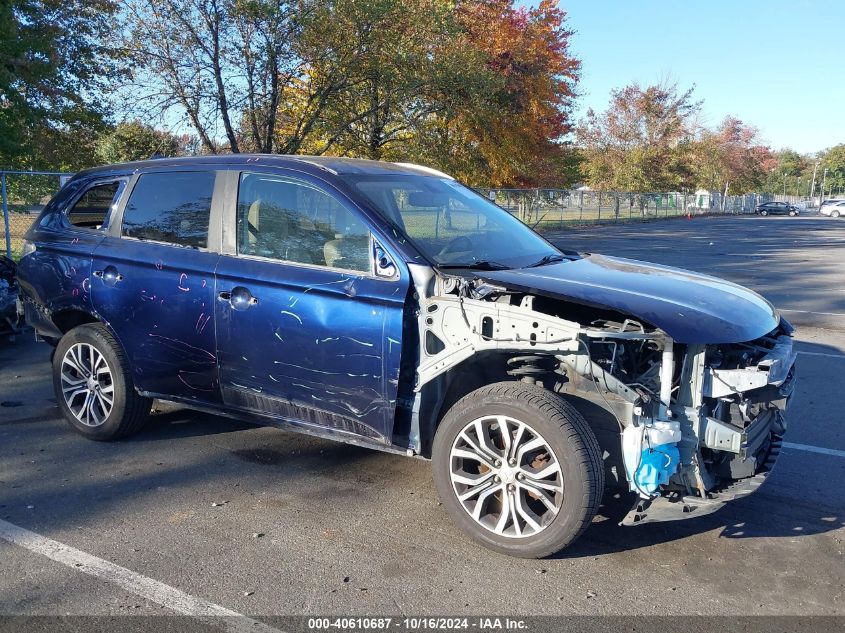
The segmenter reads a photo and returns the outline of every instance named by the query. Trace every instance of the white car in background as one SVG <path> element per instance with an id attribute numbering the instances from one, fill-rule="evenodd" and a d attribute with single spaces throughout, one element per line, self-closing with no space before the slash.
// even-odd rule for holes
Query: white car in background
<path id="1" fill-rule="evenodd" d="M 819 214 L 836 218 L 841 216 L 845 216 L 845 199 L 830 199 L 823 202 L 820 208 Z"/>

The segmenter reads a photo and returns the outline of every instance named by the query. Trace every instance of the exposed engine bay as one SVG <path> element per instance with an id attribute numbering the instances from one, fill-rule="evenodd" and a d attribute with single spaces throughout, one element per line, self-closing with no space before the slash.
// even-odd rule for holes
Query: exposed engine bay
<path id="1" fill-rule="evenodd" d="M 627 525 L 684 518 L 714 511 L 729 500 L 755 490 L 770 471 L 786 428 L 783 414 L 795 384 L 791 326 L 783 319 L 775 330 L 756 340 L 740 343 L 705 344 L 676 342 L 663 330 L 633 316 L 491 284 L 474 276 L 444 275 L 422 266 L 412 271 L 419 307 L 420 349 L 414 389 L 417 396 L 457 366 L 477 355 L 486 355 L 490 363 L 503 362 L 509 377 L 542 385 L 587 410 L 599 409 L 615 428 L 594 429 L 616 481 L 638 495 L 637 503 L 622 523 Z"/>

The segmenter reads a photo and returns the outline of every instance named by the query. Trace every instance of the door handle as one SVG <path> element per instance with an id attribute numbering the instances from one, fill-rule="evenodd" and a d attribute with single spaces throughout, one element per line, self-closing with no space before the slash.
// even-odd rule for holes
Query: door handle
<path id="1" fill-rule="evenodd" d="M 124 279 L 123 275 L 119 273 L 117 269 L 113 266 L 109 265 L 102 270 L 96 270 L 92 272 L 93 276 L 102 279 L 104 284 L 111 287 Z"/>
<path id="2" fill-rule="evenodd" d="M 242 286 L 236 286 L 230 291 L 223 291 L 217 294 L 219 300 L 228 302 L 233 309 L 241 311 L 258 304 L 258 299 L 252 295 L 248 289 Z"/>

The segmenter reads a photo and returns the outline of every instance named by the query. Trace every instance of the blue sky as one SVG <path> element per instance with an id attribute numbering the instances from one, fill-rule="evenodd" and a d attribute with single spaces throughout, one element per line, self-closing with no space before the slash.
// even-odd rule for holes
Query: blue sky
<path id="1" fill-rule="evenodd" d="M 845 0 L 814 1 L 756 0 L 659 1 L 655 0 L 559 0 L 560 7 L 567 11 L 570 28 L 576 31 L 571 48 L 583 63 L 577 114 L 580 118 L 589 106 L 601 110 L 607 105 L 610 89 L 636 81 L 647 85 L 667 78 L 677 82 L 681 90 L 695 84 L 695 96 L 703 101 L 703 122 L 715 125 L 729 113 L 759 128 L 763 139 L 775 149 L 790 147 L 800 152 L 814 152 L 845 141 Z"/>

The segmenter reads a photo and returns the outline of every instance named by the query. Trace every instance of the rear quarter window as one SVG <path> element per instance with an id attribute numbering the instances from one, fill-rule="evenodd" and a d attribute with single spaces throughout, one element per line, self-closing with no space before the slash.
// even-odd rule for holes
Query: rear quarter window
<path id="1" fill-rule="evenodd" d="M 125 184 L 125 180 L 116 180 L 112 181 L 96 183 L 88 187 L 67 212 L 68 221 L 74 226 L 99 230 L 104 227 L 110 214 L 120 195 Z"/>
<path id="2" fill-rule="evenodd" d="M 122 236 L 199 248 L 206 248 L 215 175 L 212 171 L 200 172 L 166 172 L 142 174 L 133 189 L 124 211 L 121 232 Z"/>

